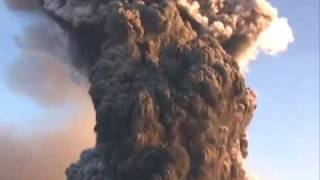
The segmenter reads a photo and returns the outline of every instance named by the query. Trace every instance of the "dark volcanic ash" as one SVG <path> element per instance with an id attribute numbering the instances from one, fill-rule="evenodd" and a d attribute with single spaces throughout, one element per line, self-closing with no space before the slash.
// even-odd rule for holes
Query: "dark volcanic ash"
<path id="1" fill-rule="evenodd" d="M 261 35 L 277 20 L 277 13 L 265 0 L 236 1 L 230 0 L 194 1 L 152 0 L 141 1 L 77 0 L 42 0 L 41 4 L 49 15 L 58 22 L 63 29 L 68 32 L 71 41 L 70 48 L 72 52 L 74 64 L 89 75 L 91 86 L 90 92 L 96 111 L 96 124 L 95 129 L 97 136 L 96 148 L 83 152 L 80 161 L 70 166 L 67 171 L 68 180 L 104 180 L 108 179 L 131 180 L 246 180 L 247 176 L 243 167 L 243 159 L 248 155 L 247 146 L 246 129 L 256 107 L 254 93 L 246 86 L 239 67 L 243 60 L 248 60 L 254 53 L 247 53 L 263 47 L 259 41 Z"/>

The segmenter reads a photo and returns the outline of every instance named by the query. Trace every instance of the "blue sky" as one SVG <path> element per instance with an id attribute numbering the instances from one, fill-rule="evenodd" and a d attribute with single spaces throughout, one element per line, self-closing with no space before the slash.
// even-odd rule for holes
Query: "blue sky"
<path id="1" fill-rule="evenodd" d="M 14 122 L 18 124 L 24 123 L 22 120 L 21 116 L 28 117 L 32 117 L 41 112 L 41 107 L 37 106 L 34 102 L 25 97 L 15 94 L 7 89 L 5 82 L 4 84 L 5 71 L 5 67 L 11 62 L 18 56 L 19 50 L 16 46 L 14 40 L 14 35 L 20 33 L 24 23 L 22 19 L 18 19 L 8 12 L 8 11 L 4 6 L 2 0 L 0 3 L 0 20 L 2 23 L 0 32 L 0 77 L 3 77 L 0 80 L 0 99 L 1 97 L 0 106 L 1 109 L 0 114 L 0 121 L 5 123 Z M 23 121 L 30 118 L 23 118 Z"/>
<path id="2" fill-rule="evenodd" d="M 249 163 L 251 168 L 255 170 L 262 179 L 271 180 L 319 180 L 319 0 L 313 0 L 296 1 L 288 0 L 274 1 L 271 3 L 278 8 L 281 15 L 287 17 L 294 31 L 295 39 L 295 43 L 290 46 L 288 51 L 275 57 L 266 56 L 262 56 L 255 62 L 251 65 L 248 77 L 249 84 L 258 93 L 258 108 L 250 128 L 250 158 Z"/>
<path id="3" fill-rule="evenodd" d="M 287 17 L 295 35 L 295 43 L 290 46 L 288 51 L 275 57 L 261 55 L 256 62 L 252 62 L 248 76 L 248 84 L 258 93 L 258 108 L 249 130 L 250 142 L 249 167 L 256 175 L 265 180 L 319 180 L 319 174 L 319 0 L 294 1 L 290 0 L 272 0 L 272 4 L 278 8 L 281 15 Z M 7 65 L 13 62 L 20 52 L 14 42 L 14 35 L 21 33 L 21 29 L 28 21 L 22 18 L 18 18 L 6 9 L 1 0 L 0 5 L 0 20 L 1 24 L 0 35 L 0 127 L 4 124 L 14 124 L 22 129 L 32 127 L 34 120 L 52 110 L 41 106 L 30 99 L 9 90 L 4 82 L 4 71 Z"/>

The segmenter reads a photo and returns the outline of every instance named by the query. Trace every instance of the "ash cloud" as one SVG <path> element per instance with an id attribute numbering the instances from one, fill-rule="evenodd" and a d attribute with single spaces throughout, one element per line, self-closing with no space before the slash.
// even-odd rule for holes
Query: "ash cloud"
<path id="1" fill-rule="evenodd" d="M 97 147 L 83 153 L 79 162 L 69 167 L 67 171 L 68 180 L 102 179 L 106 178 L 126 180 L 144 179 L 149 180 L 176 180 L 189 179 L 244 180 L 248 178 L 242 164 L 248 153 L 247 146 L 246 129 L 256 108 L 254 92 L 247 88 L 237 61 L 237 52 L 247 50 L 245 42 L 251 43 L 267 26 L 271 20 L 268 16 L 251 11 L 243 16 L 237 14 L 238 7 L 255 9 L 251 3 L 233 4 L 229 1 L 225 1 L 226 10 L 222 7 L 220 11 L 228 11 L 239 18 L 229 37 L 214 36 L 215 30 L 210 29 L 210 23 L 217 15 L 211 18 L 207 13 L 206 20 L 201 20 L 201 9 L 201 3 L 188 5 L 189 2 L 165 1 L 133 2 L 119 1 L 44 1 L 42 6 L 56 19 L 67 26 L 66 31 L 70 33 L 70 40 L 79 48 L 92 52 L 96 55 L 86 57 L 91 85 L 90 92 L 95 108 L 97 117 L 95 129 L 97 136 Z M 86 49 L 86 42 L 82 41 L 86 36 L 98 40 L 96 49 Z M 257 19 L 262 19 L 262 25 L 256 23 Z M 249 36 L 250 32 L 254 37 Z"/>
<path id="2" fill-rule="evenodd" d="M 8 180 L 35 179 L 58 180 L 65 179 L 65 169 L 71 162 L 76 160 L 83 149 L 90 147 L 94 145 L 94 134 L 93 130 L 94 122 L 94 114 L 92 104 L 88 98 L 87 94 L 88 90 L 88 84 L 87 79 L 72 66 L 71 57 L 69 50 L 68 38 L 65 33 L 55 22 L 51 20 L 41 11 L 41 7 L 37 0 L 8 0 L 4 1 L 11 10 L 18 15 L 28 16 L 37 17 L 23 29 L 22 34 L 16 36 L 16 44 L 20 49 L 20 53 L 16 60 L 6 68 L 5 80 L 9 89 L 29 98 L 43 107 L 45 114 L 40 117 L 35 117 L 32 121 L 32 127 L 28 128 L 28 132 L 19 126 L 11 124 L 8 125 L 0 124 L 0 179 Z M 21 121 L 26 117 L 21 116 Z M 60 115 L 65 113 L 65 117 Z M 77 110 L 70 110 L 73 108 Z"/>
<path id="3" fill-rule="evenodd" d="M 20 35 L 16 35 L 15 39 L 17 47 L 20 49 L 20 53 L 14 62 L 8 66 L 5 79 L 8 86 L 11 90 L 31 98 L 37 102 L 47 106 L 55 106 L 60 105 L 68 101 L 75 100 L 82 94 L 86 92 L 88 87 L 87 78 L 80 73 L 72 64 L 71 55 L 69 49 L 70 46 L 67 35 L 56 23 L 47 17 L 44 13 L 40 11 L 40 6 L 39 1 L 35 0 L 34 1 L 30 0 L 23 1 L 19 0 L 15 1 L 5 1 L 8 7 L 17 12 L 26 12 L 28 17 L 32 13 L 36 14 L 37 19 L 34 20 L 25 27 Z"/>
<path id="4" fill-rule="evenodd" d="M 48 15 L 66 32 L 68 51 L 71 55 L 69 60 L 63 61 L 85 75 L 90 81 L 90 94 L 96 113 L 96 147 L 83 152 L 79 161 L 69 167 L 66 172 L 68 180 L 110 179 L 131 180 L 247 180 L 249 177 L 245 170 L 243 163 L 248 154 L 248 144 L 246 131 L 256 108 L 256 94 L 246 86 L 243 73 L 248 63 L 260 50 L 274 53 L 286 49 L 288 44 L 293 41 L 292 32 L 286 21 L 278 17 L 277 11 L 265 0 L 236 1 L 228 0 L 195 1 L 173 0 L 144 1 L 100 0 L 89 1 L 77 0 L 42 0 L 41 5 Z M 285 32 L 289 34 L 280 46 L 274 48 L 273 43 L 264 42 L 272 31 L 278 31 L 279 26 Z M 55 32 L 56 38 L 62 37 Z M 30 53 L 33 48 L 26 48 Z M 47 42 L 55 42 L 55 38 Z"/>
<path id="5" fill-rule="evenodd" d="M 50 105 L 55 106 L 79 98 L 81 94 L 85 93 L 87 83 L 85 79 L 75 72 L 68 63 L 70 57 L 67 53 L 67 43 L 63 34 L 58 35 L 60 32 L 56 25 L 47 22 L 45 23 L 33 24 L 28 26 L 24 31 L 24 33 L 16 38 L 17 45 L 21 50 L 19 57 L 10 65 L 8 67 L 6 75 L 6 81 L 10 89 L 31 98 L 36 101 L 45 105 Z"/>
<path id="6" fill-rule="evenodd" d="M 193 1 L 191 5 L 187 1 L 181 0 L 177 2 L 188 9 L 192 15 L 198 19 L 198 21 L 207 26 L 209 33 L 210 34 L 220 40 L 226 51 L 232 55 L 238 63 L 243 73 L 248 70 L 250 61 L 256 59 L 259 53 L 273 54 L 274 55 L 286 51 L 289 44 L 293 43 L 294 39 L 292 30 L 286 18 L 280 17 L 276 8 L 272 7 L 268 1 L 264 0 L 240 0 L 236 1 L 228 0 Z"/>
<path id="7" fill-rule="evenodd" d="M 32 11 L 38 9 L 40 9 L 40 5 L 38 0 L 4 0 L 4 1 L 9 8 L 16 11 Z"/>

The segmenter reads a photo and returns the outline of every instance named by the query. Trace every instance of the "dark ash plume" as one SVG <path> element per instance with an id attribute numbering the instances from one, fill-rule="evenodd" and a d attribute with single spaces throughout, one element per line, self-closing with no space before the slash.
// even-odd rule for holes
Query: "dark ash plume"
<path id="1" fill-rule="evenodd" d="M 207 1 L 167 0 L 112 0 L 41 0 L 41 5 L 49 16 L 57 22 L 68 34 L 68 46 L 72 57 L 70 63 L 80 71 L 87 75 L 91 84 L 90 93 L 96 112 L 96 124 L 95 129 L 97 136 L 96 147 L 82 153 L 80 161 L 70 166 L 66 171 L 68 180 L 198 180 L 247 180 L 248 176 L 243 166 L 243 160 L 248 156 L 246 130 L 256 107 L 255 93 L 246 87 L 244 78 L 241 72 L 251 58 L 260 50 L 278 51 L 260 40 L 266 38 L 270 28 L 275 29 L 280 25 L 288 26 L 284 21 L 279 20 L 276 10 L 264 0 L 211 0 Z M 281 49 L 282 51 L 293 38 L 288 37 Z M 291 29 L 287 28 L 289 34 Z"/>
<path id="2" fill-rule="evenodd" d="M 86 1 L 74 0 L 60 1 L 44 0 L 42 5 L 65 29 L 70 35 L 71 41 L 85 56 L 80 61 L 86 60 L 90 76 L 91 87 L 90 92 L 97 114 L 97 122 L 95 129 L 97 136 L 97 146 L 94 150 L 84 152 L 79 162 L 68 168 L 67 175 L 70 180 L 104 179 L 135 180 L 175 180 L 192 179 L 203 180 L 207 179 L 224 180 L 243 180 L 247 178 L 245 171 L 242 166 L 242 161 L 247 155 L 246 127 L 249 123 L 255 108 L 255 94 L 245 86 L 244 79 L 234 58 L 227 50 L 220 39 L 210 35 L 210 30 L 207 25 L 197 19 L 188 8 L 179 2 L 163 0 L 157 1 Z M 91 47 L 90 41 L 96 42 Z"/>

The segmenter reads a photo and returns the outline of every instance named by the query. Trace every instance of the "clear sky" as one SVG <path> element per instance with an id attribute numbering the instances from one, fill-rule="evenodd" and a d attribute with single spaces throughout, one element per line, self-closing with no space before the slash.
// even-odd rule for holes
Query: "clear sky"
<path id="1" fill-rule="evenodd" d="M 248 82 L 258 95 L 258 108 L 249 130 L 250 142 L 249 167 L 260 179 L 267 180 L 319 180 L 319 174 L 319 0 L 311 0 L 295 1 L 291 0 L 271 0 L 272 4 L 278 8 L 281 15 L 287 17 L 295 35 L 295 43 L 290 46 L 287 52 L 274 57 L 270 56 L 260 56 L 256 62 L 252 62 L 248 76 Z M 34 121 L 39 116 L 53 110 L 44 108 L 26 97 L 11 91 L 7 88 L 3 78 L 6 66 L 14 61 L 20 52 L 14 42 L 14 35 L 19 34 L 27 20 L 20 18 L 19 19 L 6 9 L 1 0 L 0 5 L 0 97 L 0 127 L 6 124 L 13 124 L 24 129 L 32 129 Z"/>
<path id="2" fill-rule="evenodd" d="M 290 0 L 273 0 L 272 4 L 278 8 L 281 15 L 287 17 L 294 31 L 295 37 L 295 43 L 290 46 L 288 51 L 276 57 L 264 56 L 260 57 L 256 62 L 251 65 L 250 72 L 248 76 L 250 86 L 258 93 L 258 108 L 252 124 L 250 128 L 250 166 L 254 169 L 262 179 L 269 180 L 319 180 L 319 0 L 313 0 L 294 1 Z"/>

